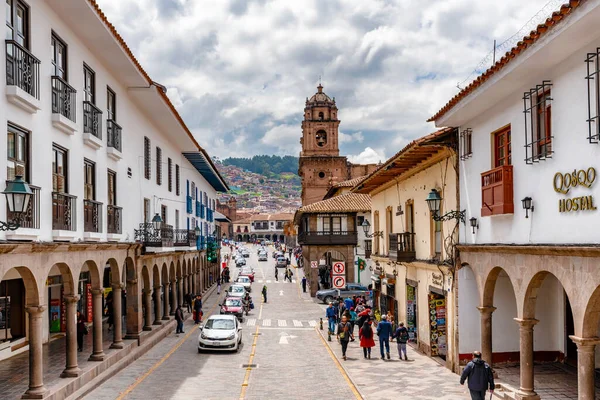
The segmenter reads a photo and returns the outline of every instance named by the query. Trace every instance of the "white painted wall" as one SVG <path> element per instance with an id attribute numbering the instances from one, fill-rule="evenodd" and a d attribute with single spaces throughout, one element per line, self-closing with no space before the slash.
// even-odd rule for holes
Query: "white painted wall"
<path id="1" fill-rule="evenodd" d="M 38 0 L 28 1 L 31 9 L 31 52 L 41 60 L 40 75 L 41 109 L 35 114 L 30 114 L 8 102 L 5 95 L 0 95 L 0 123 L 3 127 L 0 137 L 0 154 L 6 154 L 6 124 L 10 122 L 30 131 L 31 153 L 30 157 L 31 175 L 30 183 L 41 187 L 41 227 L 38 237 L 39 241 L 52 241 L 52 175 L 51 170 L 52 142 L 69 149 L 69 193 L 77 197 L 77 230 L 74 241 L 83 239 L 83 158 L 96 162 L 96 200 L 103 203 L 103 228 L 102 241 L 106 239 L 107 167 L 117 172 L 117 204 L 123 208 L 123 230 L 122 241 L 134 241 L 134 230 L 143 219 L 143 198 L 151 199 L 152 213 L 159 212 L 161 203 L 168 206 L 168 221 L 174 226 L 175 210 L 180 211 L 180 228 L 186 227 L 185 181 L 190 179 L 212 199 L 216 199 L 216 191 L 194 168 L 182 155 L 182 151 L 197 151 L 195 147 L 184 148 L 177 146 L 173 136 L 186 134 L 182 129 L 167 132 L 156 127 L 147 116 L 150 110 L 140 108 L 131 97 L 131 90 L 121 84 L 118 71 L 110 71 L 88 50 L 89 44 L 81 41 L 82 35 L 73 31 L 53 12 L 48 3 Z M 54 128 L 51 123 L 51 70 L 50 39 L 52 31 L 56 32 L 68 45 L 68 81 L 77 91 L 77 132 L 70 136 Z M 102 130 L 103 146 L 97 151 L 82 143 L 83 123 L 83 66 L 84 62 L 96 72 L 96 104 L 103 112 Z M 123 160 L 115 161 L 106 156 L 106 95 L 107 85 L 117 94 L 117 121 L 122 127 Z M 143 136 L 149 136 L 152 146 L 152 180 L 145 180 L 143 172 Z M 161 186 L 156 185 L 156 146 L 162 147 L 163 181 Z M 181 196 L 175 196 L 175 163 L 181 166 Z M 167 160 L 170 156 L 173 161 L 173 192 L 168 191 Z M 0 179 L 6 179 L 6 157 L 0 157 Z M 0 215 L 5 219 L 5 202 L 0 200 Z M 0 52 L 0 62 L 5 65 L 5 50 Z M 4 73 L 0 81 L 4 87 L 7 81 Z M 132 178 L 127 177 L 127 168 L 132 170 Z M 4 239 L 6 234 L 0 233 L 0 239 Z M 215 228 L 211 223 L 210 232 Z M 166 114 L 164 118 L 173 118 Z"/>
<path id="2" fill-rule="evenodd" d="M 564 289 L 556 277 L 552 275 L 548 275 L 544 280 L 539 290 L 536 305 L 536 313 L 535 318 L 540 321 L 534 328 L 534 351 L 559 351 L 565 354 L 565 343 L 566 339 L 565 328 L 565 300 Z"/>
<path id="3" fill-rule="evenodd" d="M 516 299 L 513 287 L 508 276 L 505 272 L 501 272 L 496 282 L 493 303 L 496 308 L 492 315 L 492 350 L 494 353 L 501 352 L 518 352 L 520 348 L 519 343 L 519 327 L 514 319 L 517 315 Z"/>
<path id="4" fill-rule="evenodd" d="M 458 323 L 459 341 L 459 353 L 464 354 L 471 353 L 476 350 L 481 350 L 481 322 L 480 313 L 477 308 L 479 304 L 478 290 L 473 271 L 470 267 L 463 267 L 458 272 L 458 305 L 459 319 Z"/>

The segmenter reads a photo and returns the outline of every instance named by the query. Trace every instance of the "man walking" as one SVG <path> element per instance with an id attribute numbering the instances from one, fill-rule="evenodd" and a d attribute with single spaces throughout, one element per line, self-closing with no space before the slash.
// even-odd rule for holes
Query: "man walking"
<path id="1" fill-rule="evenodd" d="M 307 280 L 305 276 L 302 279 L 301 283 L 302 285 L 303 293 L 306 293 Z"/>
<path id="2" fill-rule="evenodd" d="M 195 325 L 201 322 L 202 318 L 202 304 L 201 297 L 199 294 L 194 302 L 195 321 Z"/>
<path id="3" fill-rule="evenodd" d="M 276 266 L 275 268 L 275 272 L 274 277 L 275 275 L 275 280 L 278 281 L 278 270 Z"/>
<path id="4" fill-rule="evenodd" d="M 263 300 L 264 298 L 264 303 L 267 303 L 267 287 L 268 286 L 264 285 L 262 290 Z"/>
<path id="5" fill-rule="evenodd" d="M 333 305 L 330 301 L 329 306 L 326 310 L 326 318 L 328 319 L 329 331 L 332 334 L 336 333 L 335 332 L 336 323 L 337 319 L 337 314 L 336 310 Z"/>
<path id="6" fill-rule="evenodd" d="M 381 359 L 385 361 L 385 355 L 387 355 L 387 359 L 390 360 L 390 353 L 389 340 L 392 333 L 392 327 L 391 323 L 387 321 L 387 315 L 383 315 L 381 322 L 377 326 L 377 332 L 379 339 Z M 386 352 L 384 356 L 384 345 Z"/>
<path id="7" fill-rule="evenodd" d="M 400 322 L 398 327 L 392 337 L 397 340 L 397 344 L 399 359 L 402 360 L 402 354 L 404 354 L 404 360 L 408 361 L 406 345 L 409 339 L 409 335 L 408 331 L 403 322 Z"/>
<path id="8" fill-rule="evenodd" d="M 489 387 L 490 392 L 493 393 L 495 386 L 493 374 L 491 367 L 480 357 L 482 357 L 481 352 L 475 351 L 473 354 L 473 360 L 468 363 L 463 372 L 460 379 L 460 384 L 463 385 L 468 378 L 468 388 L 469 388 L 472 400 L 484 400 L 486 393 Z"/>
<path id="9" fill-rule="evenodd" d="M 176 333 L 176 334 L 183 333 L 184 333 L 183 328 L 183 321 L 184 317 L 183 312 L 181 308 L 181 305 L 178 305 L 176 310 L 175 313 L 175 318 L 177 322 Z"/>

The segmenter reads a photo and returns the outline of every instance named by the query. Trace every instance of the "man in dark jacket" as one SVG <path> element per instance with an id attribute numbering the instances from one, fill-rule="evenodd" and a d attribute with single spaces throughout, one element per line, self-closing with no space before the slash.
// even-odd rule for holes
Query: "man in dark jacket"
<path id="1" fill-rule="evenodd" d="M 184 333 L 183 329 L 183 325 L 184 315 L 180 305 L 178 305 L 176 310 L 175 313 L 175 320 L 177 321 L 176 334 L 183 333 Z"/>
<path id="2" fill-rule="evenodd" d="M 469 388 L 472 400 L 484 400 L 486 392 L 488 389 L 493 393 L 495 386 L 492 369 L 481 357 L 481 354 L 478 350 L 473 353 L 473 360 L 468 363 L 461 376 L 460 380 L 461 386 L 468 378 L 468 388 Z"/>
<path id="3" fill-rule="evenodd" d="M 384 345 L 386 351 L 387 359 L 390 360 L 390 352 L 389 339 L 393 332 L 391 323 L 387 319 L 387 315 L 383 315 L 382 318 L 377 327 L 377 335 L 379 336 L 380 348 L 381 359 L 383 360 L 385 359 L 384 354 Z"/>
<path id="4" fill-rule="evenodd" d="M 202 320 L 202 303 L 201 296 L 199 295 L 195 298 L 194 304 L 195 320 L 195 324 L 199 324 Z"/>

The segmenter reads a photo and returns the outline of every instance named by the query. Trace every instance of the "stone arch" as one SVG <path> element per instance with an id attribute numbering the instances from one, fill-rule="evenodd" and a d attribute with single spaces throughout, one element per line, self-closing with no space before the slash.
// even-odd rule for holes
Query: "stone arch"
<path id="1" fill-rule="evenodd" d="M 76 283 L 73 277 L 73 275 L 70 267 L 65 263 L 59 262 L 61 263 L 55 263 L 48 271 L 47 276 L 50 274 L 52 267 L 57 267 L 62 277 L 64 290 L 64 295 L 72 295 L 76 294 Z"/>
<path id="2" fill-rule="evenodd" d="M 240 234 L 239 233 L 236 237 L 236 241 L 239 242 L 241 242 L 243 238 L 244 237 Z"/>
<path id="3" fill-rule="evenodd" d="M 459 339 L 459 354 L 469 354 L 476 350 L 481 350 L 481 316 L 478 307 L 481 303 L 481 293 L 477 275 L 472 267 L 468 263 L 463 263 L 457 274 L 458 290 L 458 308 L 460 311 L 460 316 L 458 319 L 458 331 L 461 333 Z"/>
<path id="4" fill-rule="evenodd" d="M 7 269 L 2 277 L 1 276 L 0 282 L 2 282 L 11 269 L 15 269 L 23 281 L 25 289 L 25 306 L 37 306 L 43 303 L 43 299 L 40 303 L 40 291 L 35 277 L 32 272 L 28 267 L 24 266 L 18 266 Z"/>
<path id="5" fill-rule="evenodd" d="M 600 314 L 600 285 L 594 291 L 590 297 L 585 309 L 581 337 L 586 338 L 590 338 L 599 336 Z M 577 334 L 577 326 L 576 328 L 576 336 Z"/>
<path id="6" fill-rule="evenodd" d="M 157 264 L 153 264 L 155 265 L 152 268 L 152 285 L 153 287 L 160 286 L 161 282 L 161 277 L 160 270 Z"/>
<path id="7" fill-rule="evenodd" d="M 535 318 L 537 301 L 538 294 L 542 285 L 548 276 L 553 276 L 562 287 L 569 301 L 571 299 L 562 282 L 551 272 L 543 270 L 536 273 L 531 279 L 527 285 L 523 301 L 522 310 L 522 318 L 526 319 L 531 318 Z"/>
<path id="8" fill-rule="evenodd" d="M 175 280 L 176 277 L 175 266 L 174 262 L 171 262 L 169 268 L 169 272 L 168 277 L 170 282 L 171 281 Z"/>
<path id="9" fill-rule="evenodd" d="M 109 265 L 110 276 L 109 285 L 114 284 L 121 283 L 121 276 L 122 278 L 121 270 L 117 261 L 113 258 L 109 258 L 107 261 L 107 265 Z"/>
<path id="10" fill-rule="evenodd" d="M 95 261 L 91 260 L 88 260 L 83 263 L 83 266 L 87 268 L 90 274 L 90 278 L 92 287 L 92 289 L 100 289 L 103 287 L 103 283 L 101 277 L 100 271 Z"/>
<path id="11" fill-rule="evenodd" d="M 497 266 L 490 270 L 488 274 L 484 278 L 483 291 L 479 291 L 481 298 L 481 305 L 484 307 L 492 307 L 494 302 L 494 296 L 496 287 L 496 283 L 501 273 L 503 273 L 507 275 L 513 290 L 516 296 L 515 288 L 515 284 L 510 276 L 504 268 Z"/>
<path id="12" fill-rule="evenodd" d="M 151 287 L 150 273 L 148 267 L 145 265 L 143 265 L 142 269 L 141 278 L 142 276 L 143 288 L 146 289 L 150 289 Z"/>
<path id="13" fill-rule="evenodd" d="M 163 286 L 169 282 L 169 271 L 166 263 L 163 263 L 161 270 L 161 282 Z"/>
<path id="14" fill-rule="evenodd" d="M 346 258 L 343 253 L 340 252 L 336 250 L 331 250 L 329 249 L 323 253 L 321 257 L 322 259 L 324 258 L 327 262 L 332 261 L 346 261 Z"/>

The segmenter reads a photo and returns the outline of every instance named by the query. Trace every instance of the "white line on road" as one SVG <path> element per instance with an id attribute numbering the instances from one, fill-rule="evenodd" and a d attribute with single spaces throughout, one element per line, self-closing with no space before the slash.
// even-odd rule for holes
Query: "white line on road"
<path id="1" fill-rule="evenodd" d="M 248 319 L 247 322 L 247 326 L 255 326 L 256 324 L 256 319 Z"/>
<path id="2" fill-rule="evenodd" d="M 282 296 L 283 296 L 284 291 L 282 290 L 281 289 L 279 293 L 281 297 Z"/>
<path id="3" fill-rule="evenodd" d="M 278 326 L 281 327 L 286 327 L 287 325 L 287 321 L 285 320 L 278 320 Z"/>
<path id="4" fill-rule="evenodd" d="M 301 327 L 303 326 L 302 322 L 297 320 L 293 320 L 293 323 L 295 327 Z"/>
<path id="5" fill-rule="evenodd" d="M 265 326 L 271 326 L 271 320 L 269 319 L 265 319 L 261 322 L 263 322 L 262 325 Z"/>
<path id="6" fill-rule="evenodd" d="M 309 320 L 309 325 L 312 327 L 316 327 L 317 323 L 316 321 L 312 320 L 310 322 Z"/>
<path id="7" fill-rule="evenodd" d="M 266 280 L 266 283 L 271 283 L 271 280 Z"/>

